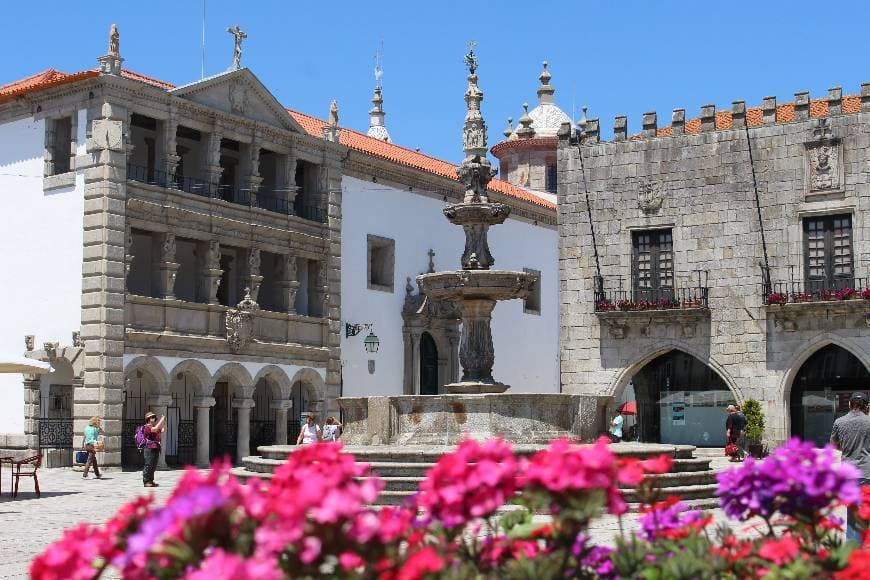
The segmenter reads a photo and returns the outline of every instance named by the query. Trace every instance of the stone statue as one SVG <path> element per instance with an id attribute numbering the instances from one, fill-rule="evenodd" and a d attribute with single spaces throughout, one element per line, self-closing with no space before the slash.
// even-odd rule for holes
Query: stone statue
<path id="1" fill-rule="evenodd" d="M 206 266 L 209 269 L 216 270 L 220 268 L 220 244 L 218 240 L 211 240 L 207 249 L 205 258 Z"/>
<path id="2" fill-rule="evenodd" d="M 475 74 L 476 68 L 478 68 L 478 60 L 474 52 L 474 47 L 476 46 L 476 42 L 472 40 L 468 42 L 468 47 L 469 51 L 464 57 L 465 64 L 471 75 Z"/>
<path id="3" fill-rule="evenodd" d="M 34 350 L 35 346 L 35 335 L 25 335 L 25 347 L 28 352 Z"/>
<path id="4" fill-rule="evenodd" d="M 117 57 L 120 56 L 119 43 L 119 33 L 118 28 L 116 24 L 111 24 L 109 43 L 108 55 Z"/>
<path id="5" fill-rule="evenodd" d="M 259 276 L 260 272 L 261 258 L 259 249 L 253 249 L 249 251 L 248 260 L 248 268 L 249 276 Z"/>
<path id="6" fill-rule="evenodd" d="M 240 29 L 239 25 L 227 28 L 227 32 L 234 36 L 234 48 L 232 69 L 240 69 L 241 67 L 240 62 L 242 54 L 242 50 L 241 46 L 244 39 L 247 38 L 247 34 Z"/>
<path id="7" fill-rule="evenodd" d="M 176 245 L 175 235 L 171 233 L 164 234 L 161 251 L 161 261 L 164 262 L 171 263 L 175 261 Z"/>
<path id="8" fill-rule="evenodd" d="M 337 102 L 336 100 L 333 100 L 330 105 L 328 121 L 330 125 L 337 126 L 339 122 L 339 112 Z"/>

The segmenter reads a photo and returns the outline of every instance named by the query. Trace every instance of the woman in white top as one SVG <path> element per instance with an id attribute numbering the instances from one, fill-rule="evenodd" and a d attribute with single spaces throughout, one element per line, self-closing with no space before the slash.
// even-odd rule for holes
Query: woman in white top
<path id="1" fill-rule="evenodd" d="M 312 414 L 308 414 L 306 425 L 303 425 L 297 439 L 297 444 L 309 444 L 317 442 L 321 440 L 321 430 L 320 426 L 316 424 L 316 416 Z"/>
<path id="2" fill-rule="evenodd" d="M 331 441 L 333 442 L 338 441 L 339 429 L 343 426 L 335 419 L 334 415 L 327 418 L 326 423 L 323 429 L 323 434 L 322 441 Z"/>

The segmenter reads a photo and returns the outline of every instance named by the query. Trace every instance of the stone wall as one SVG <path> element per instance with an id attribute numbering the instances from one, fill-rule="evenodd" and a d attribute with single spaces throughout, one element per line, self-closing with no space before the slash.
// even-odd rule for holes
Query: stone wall
<path id="1" fill-rule="evenodd" d="M 614 141 L 599 142 L 597 120 L 590 121 L 580 142 L 563 128 L 559 150 L 559 226 L 561 335 L 561 380 L 564 392 L 618 397 L 634 373 L 658 355 L 673 349 L 683 350 L 707 363 L 723 378 L 739 400 L 756 397 L 765 405 L 770 443 L 788 437 L 790 383 L 801 364 L 819 347 L 833 343 L 844 347 L 870 367 L 870 333 L 866 300 L 834 305 L 765 306 L 762 264 L 768 263 L 773 283 L 804 280 L 803 217 L 847 212 L 853 219 L 854 277 L 868 276 L 866 261 L 870 248 L 870 224 L 863 218 L 870 205 L 867 170 L 870 157 L 870 117 L 864 85 L 861 98 L 851 97 L 848 113 L 839 89 L 832 90 L 826 99 L 811 102 L 806 93 L 798 93 L 788 121 L 771 96 L 758 109 L 747 110 L 743 102 L 736 102 L 725 124 L 713 106 L 703 107 L 700 120 L 686 122 L 683 111 L 675 110 L 671 129 L 658 130 L 655 113 L 644 115 L 642 134 L 629 138 L 624 116 L 616 119 Z M 594 313 L 594 279 L 600 273 L 606 291 L 631 285 L 632 230 L 672 228 L 674 269 L 678 285 L 699 286 L 709 286 L 709 314 L 687 318 L 670 313 L 624 317 Z M 839 157 L 828 173 L 832 183 L 817 182 L 817 151 L 822 138 Z M 748 119 L 753 161 L 751 166 L 745 126 Z M 754 194 L 752 166 L 757 180 L 760 211 Z M 819 109 L 826 111 L 825 121 L 817 118 Z M 693 123 L 697 132 L 686 134 Z"/>

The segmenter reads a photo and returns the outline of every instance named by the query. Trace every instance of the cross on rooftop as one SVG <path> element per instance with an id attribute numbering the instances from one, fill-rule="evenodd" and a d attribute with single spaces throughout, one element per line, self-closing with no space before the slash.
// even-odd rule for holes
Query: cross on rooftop
<path id="1" fill-rule="evenodd" d="M 227 28 L 227 32 L 234 36 L 234 48 L 232 69 L 237 69 L 241 68 L 240 63 L 242 52 L 241 45 L 243 40 L 247 38 L 247 34 L 237 25 L 236 26 Z"/>
<path id="2" fill-rule="evenodd" d="M 828 124 L 828 118 L 819 118 L 817 125 L 813 132 L 815 137 L 819 138 L 821 140 L 827 139 L 831 137 L 831 130 Z"/>

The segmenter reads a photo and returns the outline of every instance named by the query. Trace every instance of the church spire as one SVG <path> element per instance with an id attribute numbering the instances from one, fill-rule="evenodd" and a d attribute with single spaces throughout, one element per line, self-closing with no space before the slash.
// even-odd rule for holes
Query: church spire
<path id="1" fill-rule="evenodd" d="M 555 102 L 553 96 L 555 92 L 555 88 L 549 84 L 552 76 L 548 69 L 548 62 L 543 60 L 543 70 L 539 77 L 541 84 L 537 91 L 539 104 L 551 103 Z"/>
<path id="2" fill-rule="evenodd" d="M 382 141 L 391 142 L 389 134 L 386 128 L 384 119 L 386 114 L 383 109 L 382 85 L 381 80 L 383 75 L 382 60 L 382 44 L 375 55 L 375 67 L 374 71 L 376 83 L 372 100 L 373 108 L 369 111 L 370 117 L 370 126 L 367 132 L 367 135 Z"/>

